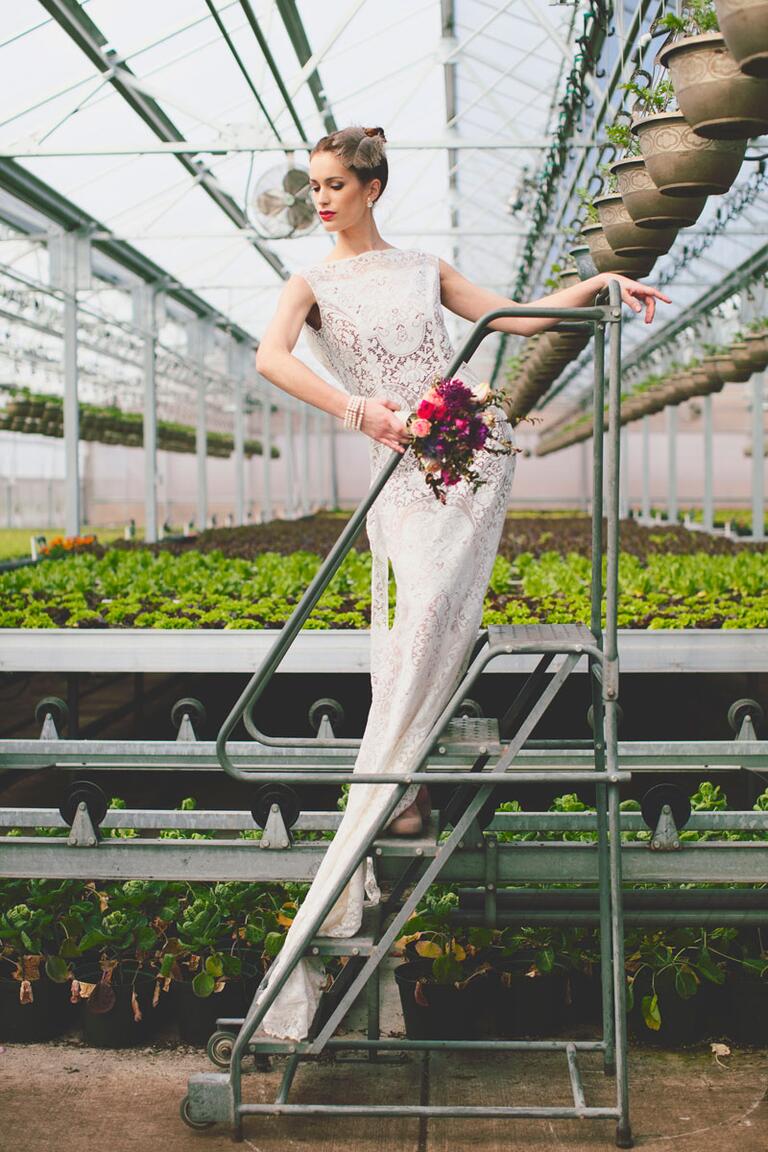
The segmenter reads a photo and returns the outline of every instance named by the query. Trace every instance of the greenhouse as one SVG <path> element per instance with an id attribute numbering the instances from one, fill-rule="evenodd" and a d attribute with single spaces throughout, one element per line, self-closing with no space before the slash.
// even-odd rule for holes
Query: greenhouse
<path id="1" fill-rule="evenodd" d="M 768 354 L 768 2 L 760 0 L 349 0 L 323 5 L 299 0 L 19 0 L 0 21 L 0 856 L 0 1149 L 196 1147 L 367 1149 L 666 1147 L 761 1152 L 768 1146 L 768 546 L 765 497 Z"/>

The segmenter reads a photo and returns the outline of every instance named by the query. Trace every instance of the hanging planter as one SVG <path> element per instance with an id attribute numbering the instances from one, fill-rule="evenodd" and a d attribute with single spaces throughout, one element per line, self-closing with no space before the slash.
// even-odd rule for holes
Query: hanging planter
<path id="1" fill-rule="evenodd" d="M 678 227 L 650 228 L 640 228 L 633 220 L 619 194 L 601 196 L 595 199 L 594 204 L 597 209 L 606 240 L 617 256 L 642 257 L 657 257 L 669 251 L 677 235 Z"/>
<path id="2" fill-rule="evenodd" d="M 597 269 L 592 258 L 590 249 L 587 244 L 582 244 L 570 250 L 570 255 L 573 259 L 576 265 L 580 279 L 584 280 L 588 279 L 597 274 Z"/>
<path id="3" fill-rule="evenodd" d="M 714 360 L 718 370 L 724 382 L 743 383 L 749 379 L 752 369 L 739 367 L 730 351 L 714 355 Z"/>
<path id="4" fill-rule="evenodd" d="M 630 277 L 635 277 L 648 275 L 652 269 L 656 259 L 656 255 L 642 256 L 638 257 L 620 256 L 612 249 L 604 233 L 602 225 L 598 223 L 585 226 L 582 230 L 582 236 L 587 240 L 592 258 L 599 272 L 613 272 Z"/>
<path id="5" fill-rule="evenodd" d="M 768 337 L 759 332 L 752 332 L 745 335 L 744 341 L 746 345 L 751 367 L 753 372 L 761 371 L 768 366 Z"/>
<path id="6" fill-rule="evenodd" d="M 746 149 L 746 140 L 722 140 L 708 139 L 696 134 L 680 112 L 662 112 L 635 121 L 631 129 L 637 135 L 647 170 L 658 190 L 667 196 L 682 197 L 720 195 L 728 191 L 738 175 Z"/>
<path id="7" fill-rule="evenodd" d="M 609 167 L 617 177 L 619 192 L 630 217 L 639 228 L 647 229 L 670 227 L 680 228 L 692 226 L 701 214 L 706 203 L 706 195 L 686 197 L 674 197 L 662 194 L 653 182 L 642 157 L 628 157 L 615 162 Z"/>
<path id="8" fill-rule="evenodd" d="M 768 0 L 715 0 L 719 26 L 729 50 L 738 63 L 741 70 L 749 76 L 768 78 Z"/>
<path id="9" fill-rule="evenodd" d="M 659 53 L 659 64 L 668 68 L 681 111 L 691 128 L 700 136 L 718 140 L 743 140 L 760 135 L 768 129 L 768 80 L 745 75 L 729 51 L 721 34 L 709 32 L 674 41 Z"/>

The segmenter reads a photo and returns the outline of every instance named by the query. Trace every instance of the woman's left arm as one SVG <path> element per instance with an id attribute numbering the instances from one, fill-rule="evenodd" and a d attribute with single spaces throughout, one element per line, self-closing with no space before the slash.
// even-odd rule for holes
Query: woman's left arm
<path id="1" fill-rule="evenodd" d="M 637 313 L 645 307 L 645 322 L 650 323 L 654 318 L 656 299 L 671 304 L 671 299 L 655 288 L 613 273 L 600 273 L 577 284 L 525 304 L 516 305 L 515 301 L 474 284 L 444 261 L 440 259 L 440 283 L 442 304 L 452 312 L 470 321 L 475 321 L 490 311 L 512 306 L 534 309 L 538 307 L 569 308 L 593 305 L 596 294 L 613 278 L 620 284 L 622 300 Z M 559 320 L 538 317 L 497 319 L 490 325 L 492 329 L 522 336 L 530 336 L 554 326 Z"/>

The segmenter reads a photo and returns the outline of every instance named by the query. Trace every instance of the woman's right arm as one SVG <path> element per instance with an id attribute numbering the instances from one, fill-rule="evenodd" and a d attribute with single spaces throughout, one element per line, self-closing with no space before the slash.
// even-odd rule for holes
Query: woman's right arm
<path id="1" fill-rule="evenodd" d="M 256 368 L 264 377 L 289 394 L 343 420 L 349 398 L 347 394 L 327 383 L 293 354 L 305 318 L 316 302 L 310 286 L 302 276 L 291 276 L 281 294 L 275 314 L 266 329 L 256 354 Z M 381 401 L 369 398 L 366 403 L 365 417 L 362 429 L 364 433 L 398 451 L 403 451 L 402 446 L 411 440 L 401 421 L 393 415 L 398 405 L 393 401 Z"/>

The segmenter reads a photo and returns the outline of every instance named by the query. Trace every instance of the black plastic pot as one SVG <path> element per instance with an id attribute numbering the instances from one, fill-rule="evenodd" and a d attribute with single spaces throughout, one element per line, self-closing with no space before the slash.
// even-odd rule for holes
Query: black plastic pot
<path id="1" fill-rule="evenodd" d="M 643 1020 L 641 1004 L 642 997 L 650 992 L 650 979 L 639 977 L 635 984 L 633 1006 L 628 1016 L 628 1029 L 633 1038 L 641 1042 L 672 1047 L 695 1044 L 717 1037 L 728 1031 L 728 993 L 726 985 L 719 985 L 703 980 L 694 995 L 688 999 L 682 999 L 674 990 L 674 976 L 665 972 L 656 978 L 656 988 L 661 1016 L 661 1028 L 656 1031 L 648 1028 Z"/>
<path id="2" fill-rule="evenodd" d="M 173 980 L 169 994 L 172 998 L 175 1019 L 181 1041 L 186 1044 L 204 1047 L 207 1043 L 209 1037 L 216 1028 L 216 1019 L 220 1017 L 243 1017 L 246 1006 L 244 985 L 241 980 L 227 981 L 221 991 L 206 997 L 195 996 L 191 982 Z"/>
<path id="3" fill-rule="evenodd" d="M 439 984 L 431 980 L 432 964 L 430 960 L 419 959 L 399 966 L 393 970 L 400 995 L 407 1038 L 420 1040 L 445 1039 L 478 1039 L 481 1035 L 482 995 L 479 988 L 485 977 L 477 977 L 461 989 L 452 984 Z M 427 1003 L 421 1005 L 416 998 L 416 985 L 421 982 L 420 995 Z"/>
<path id="4" fill-rule="evenodd" d="M 90 1046 L 100 1048 L 124 1048 L 137 1046 L 148 1043 L 154 1032 L 159 1018 L 152 1006 L 154 979 L 150 973 L 120 965 L 113 972 L 111 986 L 115 999 L 108 1011 L 98 1011 L 98 1001 L 93 999 L 83 1000 L 81 1019 L 84 1041 Z M 101 981 L 102 973 L 100 968 L 81 966 L 79 980 L 97 984 Z M 135 1020 L 132 1005 L 132 995 L 135 990 L 142 1019 Z"/>
<path id="5" fill-rule="evenodd" d="M 29 1004 L 20 1004 L 20 983 L 13 979 L 0 979 L 0 1041 L 22 1043 L 37 1042 L 50 1039 L 66 1031 L 76 1018 L 76 1012 L 69 1002 L 69 983 L 59 984 L 49 980 L 45 975 L 32 983 L 33 1002 Z"/>
<path id="6" fill-rule="evenodd" d="M 486 1019 L 490 1023 L 489 1034 L 502 1039 L 514 1039 L 524 1037 L 546 1037 L 554 1035 L 563 1027 L 566 1011 L 566 974 L 559 970 L 528 977 L 532 962 L 530 958 L 512 957 L 494 964 L 493 970 L 485 975 Z"/>
<path id="7" fill-rule="evenodd" d="M 602 1021 L 602 993 L 600 971 L 598 967 L 590 974 L 576 970 L 569 972 L 567 978 L 569 991 L 566 995 L 567 1004 L 567 1018 L 570 1024 L 579 1025 L 600 1025 Z"/>
<path id="8" fill-rule="evenodd" d="M 734 1042 L 768 1047 L 768 979 L 744 978 L 730 974 L 725 987 L 727 998 L 727 1018 L 724 1025 L 724 1031 Z"/>

